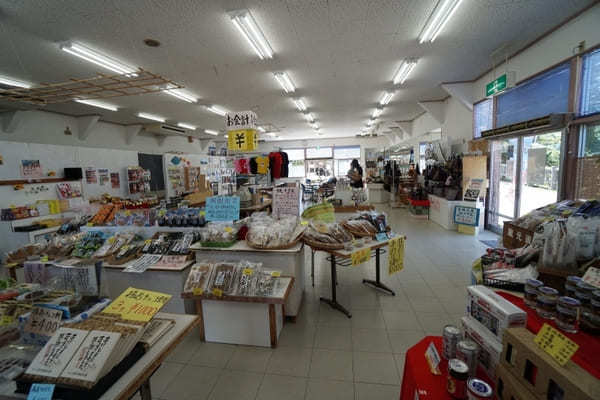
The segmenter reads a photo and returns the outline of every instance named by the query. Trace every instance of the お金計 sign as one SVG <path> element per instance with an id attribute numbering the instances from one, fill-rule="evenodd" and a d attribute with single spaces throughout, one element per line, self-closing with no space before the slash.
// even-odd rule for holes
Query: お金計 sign
<path id="1" fill-rule="evenodd" d="M 278 218 L 283 215 L 299 216 L 300 200 L 300 193 L 298 187 L 287 187 L 277 187 L 273 189 L 273 215 Z"/>
<path id="2" fill-rule="evenodd" d="M 242 130 L 255 130 L 257 123 L 257 116 L 254 112 L 250 111 L 238 111 L 240 112 L 228 113 L 226 115 L 226 129 L 229 133 L 231 131 Z"/>

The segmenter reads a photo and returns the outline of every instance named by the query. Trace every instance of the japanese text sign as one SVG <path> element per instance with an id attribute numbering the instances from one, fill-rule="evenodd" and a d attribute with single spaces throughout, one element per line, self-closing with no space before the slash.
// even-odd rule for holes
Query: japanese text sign
<path id="1" fill-rule="evenodd" d="M 579 346 L 560 332 L 548 324 L 544 323 L 544 324 L 534 339 L 534 342 L 542 349 L 557 361 L 561 366 L 565 365 L 577 350 Z"/>
<path id="2" fill-rule="evenodd" d="M 238 111 L 240 112 L 228 113 L 226 115 L 226 129 L 228 132 L 232 131 L 241 130 L 256 129 L 257 121 L 257 116 L 254 112 L 250 111 Z"/>
<path id="3" fill-rule="evenodd" d="M 351 256 L 352 266 L 357 266 L 369 260 L 370 258 L 371 251 L 370 247 L 368 248 L 362 249 L 352 253 Z"/>
<path id="4" fill-rule="evenodd" d="M 172 295 L 129 287 L 103 311 L 103 313 L 120 315 L 122 319 L 136 321 L 147 322 L 169 301 Z"/>
<path id="5" fill-rule="evenodd" d="M 405 239 L 405 236 L 397 236 L 392 238 L 391 238 L 389 242 L 388 271 L 390 275 L 400 271 L 404 268 Z"/>
<path id="6" fill-rule="evenodd" d="M 56 330 L 60 327 L 60 323 L 62 318 L 63 312 L 59 310 L 45 307 L 35 306 L 31 309 L 30 315 L 24 328 L 25 332 L 43 335 L 46 336 L 52 336 Z"/>
<path id="7" fill-rule="evenodd" d="M 54 384 L 49 384 L 35 383 L 31 385 L 30 390 L 28 394 L 27 400 L 51 400 L 52 398 L 55 386 Z"/>
<path id="8" fill-rule="evenodd" d="M 479 222 L 480 210 L 477 208 L 473 207 L 455 206 L 454 211 L 454 223 L 459 224 L 473 226 L 478 226 Z"/>
<path id="9" fill-rule="evenodd" d="M 285 186 L 283 187 L 275 187 L 273 190 L 273 215 L 278 218 L 283 215 L 299 216 L 300 202 L 300 193 L 298 187 L 289 187 Z"/>
<path id="10" fill-rule="evenodd" d="M 214 196 L 206 198 L 206 219 L 209 221 L 231 221 L 239 219 L 240 209 L 240 198 L 237 196 Z"/>
<path id="11" fill-rule="evenodd" d="M 251 129 L 247 129 L 245 130 L 240 130 L 230 131 L 228 134 L 228 150 L 235 151 L 252 151 L 258 149 L 258 135 L 255 130 Z"/>
<path id="12" fill-rule="evenodd" d="M 583 277 L 582 280 L 587 283 L 598 288 L 600 288 L 600 269 L 593 267 L 589 267 Z"/>

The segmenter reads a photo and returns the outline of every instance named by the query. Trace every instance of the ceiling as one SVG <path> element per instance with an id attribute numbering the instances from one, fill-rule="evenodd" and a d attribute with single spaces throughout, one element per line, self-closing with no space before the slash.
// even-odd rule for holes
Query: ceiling
<path id="1" fill-rule="evenodd" d="M 438 0 L 139 0 L 112 0 L 18 1 L 0 0 L 0 74 L 27 81 L 49 83 L 88 77 L 105 70 L 58 50 L 58 43 L 69 40 L 78 41 L 126 63 L 157 73 L 182 84 L 204 104 L 217 104 L 229 110 L 255 110 L 261 123 L 272 124 L 280 129 L 280 139 L 308 139 L 318 137 L 272 77 L 274 71 L 287 71 L 298 89 L 294 96 L 301 96 L 322 127 L 323 137 L 355 136 L 366 123 L 384 90 L 392 88 L 391 80 L 402 59 L 416 56 L 420 61 L 384 111 L 381 120 L 388 121 L 412 119 L 423 112 L 417 101 L 445 98 L 447 94 L 440 87 L 441 82 L 471 80 L 492 66 L 491 52 L 503 45 L 510 54 L 593 2 L 588 0 L 464 0 L 435 42 L 419 45 L 417 38 Z M 198 105 L 186 103 L 163 93 L 109 99 L 123 109 L 113 112 L 75 103 L 48 105 L 42 109 L 73 115 L 101 114 L 102 120 L 124 124 L 148 123 L 134 115 L 139 111 L 158 114 L 173 122 L 191 123 L 203 129 L 223 129 L 223 119 Z M 248 8 L 276 53 L 272 60 L 259 60 L 229 20 L 226 11 Z M 151 49 L 142 42 L 147 38 L 159 39 L 161 47 Z M 10 108 L 16 104 L 0 103 L 0 108 Z"/>

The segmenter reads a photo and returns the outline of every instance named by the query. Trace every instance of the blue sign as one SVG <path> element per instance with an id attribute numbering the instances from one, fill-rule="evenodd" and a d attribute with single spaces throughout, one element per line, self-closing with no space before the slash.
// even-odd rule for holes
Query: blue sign
<path id="1" fill-rule="evenodd" d="M 237 196 L 214 196 L 206 198 L 206 221 L 229 221 L 238 220 L 240 213 L 240 198 Z"/>
<path id="2" fill-rule="evenodd" d="M 455 206 L 454 211 L 454 223 L 458 224 L 471 226 L 475 226 L 475 227 L 479 225 L 480 209 L 475 207 Z"/>
<path id="3" fill-rule="evenodd" d="M 47 384 L 35 383 L 31 385 L 27 400 L 52 400 L 53 393 L 55 386 L 54 384 Z"/>
<path id="4" fill-rule="evenodd" d="M 382 242 L 380 241 L 384 241 L 388 240 L 388 236 L 386 232 L 380 232 L 376 234 L 376 240 Z"/>

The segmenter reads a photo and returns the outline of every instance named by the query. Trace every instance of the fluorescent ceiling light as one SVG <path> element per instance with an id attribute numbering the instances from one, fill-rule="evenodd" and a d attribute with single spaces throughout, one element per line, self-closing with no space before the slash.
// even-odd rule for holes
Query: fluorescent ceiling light
<path id="1" fill-rule="evenodd" d="M 296 98 L 298 99 L 293 99 L 295 105 L 298 110 L 301 111 L 301 112 L 306 111 L 307 108 L 302 98 Z"/>
<path id="2" fill-rule="evenodd" d="M 392 92 L 384 92 L 384 93 L 381 98 L 379 104 L 380 102 L 380 105 L 384 106 L 388 104 L 394 95 L 394 93 Z"/>
<path id="3" fill-rule="evenodd" d="M 367 127 L 371 127 L 374 122 L 371 118 L 370 120 L 367 121 L 366 125 Z"/>
<path id="4" fill-rule="evenodd" d="M 313 123 L 315 120 L 315 119 L 312 113 L 308 112 L 303 114 L 304 118 L 309 122 Z"/>
<path id="5" fill-rule="evenodd" d="M 265 58 L 270 59 L 273 57 L 273 51 L 265 36 L 248 10 L 241 10 L 230 13 L 231 21 L 245 38 L 261 60 Z"/>
<path id="6" fill-rule="evenodd" d="M 283 89 L 286 93 L 295 92 L 295 87 L 288 74 L 284 72 L 275 72 L 274 75 L 275 78 L 279 84 Z"/>
<path id="7" fill-rule="evenodd" d="M 137 115 L 138 117 L 147 119 L 152 120 L 163 123 L 165 122 L 165 118 L 152 114 L 141 112 L 140 111 Z"/>
<path id="8" fill-rule="evenodd" d="M 185 101 L 189 103 L 195 103 L 199 100 L 196 97 L 180 89 L 170 89 L 172 90 L 167 90 L 164 92 L 181 100 Z"/>
<path id="9" fill-rule="evenodd" d="M 119 74 L 134 74 L 137 70 L 137 69 L 112 58 L 99 53 L 79 43 L 74 42 L 72 43 L 63 44 L 59 47 L 64 51 L 105 68 Z"/>
<path id="10" fill-rule="evenodd" d="M 0 84 L 2 84 L 15 87 L 24 88 L 28 89 L 32 87 L 32 84 L 5 76 L 0 76 Z"/>
<path id="11" fill-rule="evenodd" d="M 118 111 L 118 107 L 114 105 L 94 100 L 78 99 L 74 99 L 74 101 L 80 103 L 112 111 Z"/>
<path id="12" fill-rule="evenodd" d="M 212 106 L 207 106 L 207 109 L 212 112 L 216 114 L 221 116 L 225 116 L 227 113 L 227 111 L 215 105 L 210 105 Z"/>
<path id="13" fill-rule="evenodd" d="M 402 61 L 402 62 L 396 73 L 393 78 L 393 82 L 395 85 L 404 83 L 412 70 L 416 66 L 418 59 L 406 59 Z"/>
<path id="14" fill-rule="evenodd" d="M 440 0 L 435 9 L 429 18 L 419 38 L 419 43 L 423 43 L 427 41 L 433 42 L 458 8 L 462 0 Z"/>
<path id="15" fill-rule="evenodd" d="M 190 124 L 184 123 L 177 123 L 177 126 L 182 128 L 191 130 L 195 130 L 198 128 L 195 126 Z"/>
<path id="16" fill-rule="evenodd" d="M 382 108 L 377 108 L 373 111 L 372 115 L 372 119 L 376 119 L 377 118 L 382 114 L 383 110 Z"/>
<path id="17" fill-rule="evenodd" d="M 205 129 L 204 131 L 205 133 L 211 135 L 216 136 L 220 133 L 218 131 L 209 129 Z"/>

